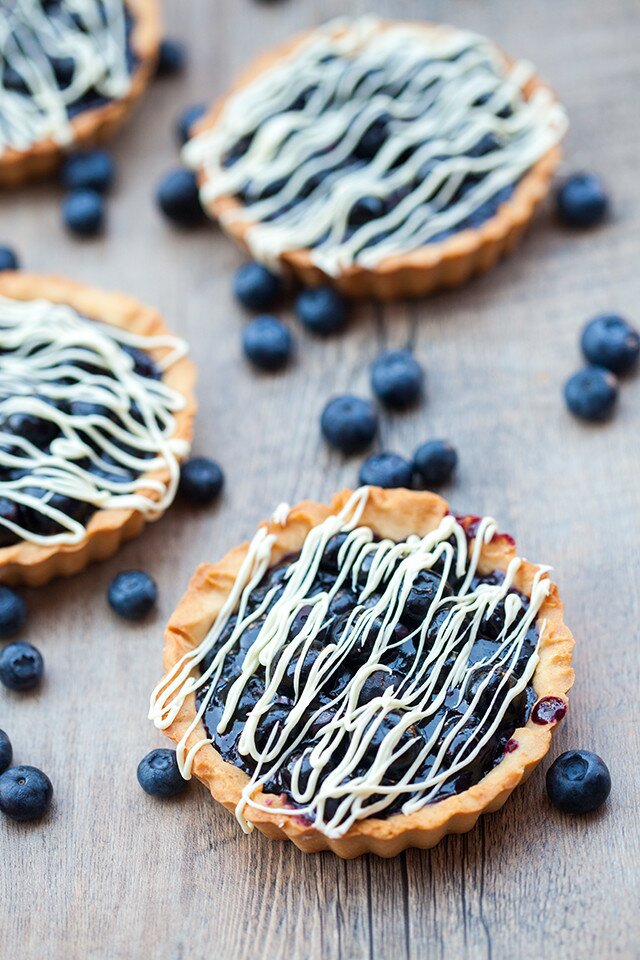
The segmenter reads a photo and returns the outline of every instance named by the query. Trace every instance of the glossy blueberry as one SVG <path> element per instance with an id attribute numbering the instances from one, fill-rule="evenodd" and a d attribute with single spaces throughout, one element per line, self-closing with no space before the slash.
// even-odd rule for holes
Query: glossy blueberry
<path id="1" fill-rule="evenodd" d="M 424 372 L 422 367 L 409 350 L 385 351 L 377 357 L 371 368 L 371 382 L 374 393 L 384 403 L 390 407 L 400 409 L 408 407 L 417 401 L 422 394 L 424 379 Z"/>
<path id="2" fill-rule="evenodd" d="M 27 615 L 27 606 L 22 596 L 10 587 L 4 585 L 0 585 L 0 639 L 5 639 L 13 636 L 22 629 L 26 621 Z"/>
<path id="3" fill-rule="evenodd" d="M 243 351 L 251 363 L 263 370 L 274 371 L 282 368 L 288 361 L 291 355 L 293 347 L 293 339 L 291 333 L 284 323 L 274 316 L 262 316 L 252 321 L 245 327 L 242 338 Z"/>
<path id="4" fill-rule="evenodd" d="M 172 171 L 163 178 L 156 190 L 156 203 L 166 218 L 176 225 L 183 227 L 192 227 L 204 221 L 204 213 L 200 204 L 198 187 L 195 175 L 192 171 L 180 168 Z"/>
<path id="5" fill-rule="evenodd" d="M 618 395 L 618 383 L 614 374 L 604 368 L 596 366 L 589 366 L 577 372 L 568 379 L 564 386 L 564 396 L 568 409 L 578 418 L 590 421 L 599 421 L 604 420 L 610 416 L 615 406 Z"/>
<path id="6" fill-rule="evenodd" d="M 611 779 L 609 771 L 603 760 L 593 752 L 580 750 L 566 752 L 559 756 L 547 771 L 546 782 L 547 793 L 552 803 L 564 813 L 575 814 L 588 813 L 600 807 L 608 798 L 611 788 Z"/>
<path id="7" fill-rule="evenodd" d="M 4 731 L 0 729 L 0 775 L 10 766 L 13 755 L 13 751 L 11 743 L 8 736 Z"/>
<path id="8" fill-rule="evenodd" d="M 176 135 L 179 145 L 185 144 L 190 137 L 192 129 L 196 123 L 206 112 L 207 108 L 204 103 L 198 103 L 187 107 L 182 110 L 178 117 L 176 125 Z"/>
<path id="9" fill-rule="evenodd" d="M 303 290 L 296 299 L 295 308 L 297 317 L 304 327 L 312 333 L 324 336 L 336 333 L 344 329 L 347 322 L 347 309 L 345 300 L 336 290 L 328 286 L 323 286 Z"/>
<path id="10" fill-rule="evenodd" d="M 7 520 L 17 525 L 20 521 L 20 511 L 18 505 L 13 501 L 5 497 L 0 497 L 0 519 Z M 17 535 L 8 527 L 0 522 L 0 547 L 7 546 L 17 542 Z"/>
<path id="11" fill-rule="evenodd" d="M 233 280 L 233 291 L 236 298 L 245 308 L 252 310 L 265 310 L 272 309 L 282 297 L 283 288 L 281 279 L 261 264 L 252 262 L 243 265 L 236 270 Z"/>
<path id="12" fill-rule="evenodd" d="M 640 333 L 622 317 L 614 313 L 595 317 L 584 328 L 581 338 L 582 352 L 589 363 L 605 368 L 617 374 L 624 374 L 636 365 L 640 351 Z"/>
<path id="13" fill-rule="evenodd" d="M 393 453 L 383 453 L 370 456 L 362 465 L 359 472 L 359 481 L 361 485 L 368 485 L 386 488 L 411 487 L 412 475 L 412 465 L 402 457 Z"/>
<path id="14" fill-rule="evenodd" d="M 15 270 L 19 269 L 19 260 L 15 251 L 11 247 L 4 245 L 0 245 L 0 271 L 7 270 Z"/>
<path id="15" fill-rule="evenodd" d="M 187 59 L 186 49 L 183 43 L 174 39 L 168 38 L 161 40 L 156 71 L 156 75 L 160 77 L 164 77 L 178 74 L 184 70 Z"/>
<path id="16" fill-rule="evenodd" d="M 425 619 L 429 608 L 436 596 L 441 584 L 440 577 L 426 571 L 421 571 L 416 576 L 406 601 L 403 616 L 412 623 L 418 623 Z M 444 596 L 452 592 L 445 586 L 442 591 Z"/>
<path id="17" fill-rule="evenodd" d="M 333 446 L 345 453 L 356 453 L 366 448 L 373 440 L 378 430 L 378 418 L 374 406 L 370 401 L 351 395 L 343 395 L 331 399 L 326 405 L 321 416 L 321 430 L 326 440 Z"/>
<path id="18" fill-rule="evenodd" d="M 64 186 L 71 190 L 87 188 L 102 194 L 107 192 L 112 185 L 115 177 L 115 165 L 112 157 L 106 150 L 94 149 L 71 154 L 66 157 L 61 168 L 61 179 Z"/>
<path id="19" fill-rule="evenodd" d="M 49 778 L 40 770 L 32 766 L 20 765 L 6 771 L 0 776 L 0 811 L 15 821 L 23 822 L 41 818 L 49 809 L 53 794 L 53 787 Z"/>
<path id="20" fill-rule="evenodd" d="M 388 137 L 387 118 L 383 116 L 376 119 L 368 128 L 362 136 L 354 149 L 354 153 L 357 158 L 366 160 L 370 159 L 376 155 Z"/>
<path id="21" fill-rule="evenodd" d="M 113 611 L 125 619 L 138 620 L 146 616 L 153 608 L 157 600 L 158 593 L 156 584 L 152 577 L 143 571 L 135 570 L 121 572 L 113 578 L 108 589 L 108 601 Z"/>
<path id="22" fill-rule="evenodd" d="M 105 214 L 104 201 L 100 193 L 95 190 L 87 188 L 79 188 L 73 190 L 64 197 L 62 204 L 62 212 L 64 225 L 71 232 L 79 236 L 87 237 L 96 235 L 103 229 Z"/>
<path id="23" fill-rule="evenodd" d="M 0 653 L 0 681 L 9 689 L 16 691 L 25 691 L 33 688 L 39 684 L 43 673 L 44 663 L 42 656 L 38 650 L 30 644 L 25 642 L 16 642 L 7 645 Z"/>
<path id="24" fill-rule="evenodd" d="M 447 441 L 438 439 L 425 442 L 416 449 L 413 462 L 415 470 L 419 475 L 426 486 L 443 484 L 451 478 L 458 461 L 457 451 Z"/>
<path id="25" fill-rule="evenodd" d="M 179 485 L 179 492 L 182 498 L 191 504 L 204 505 L 212 503 L 219 495 L 223 487 L 224 481 L 223 471 L 217 463 L 208 457 L 193 457 L 182 464 Z"/>
<path id="26" fill-rule="evenodd" d="M 137 778 L 140 785 L 147 794 L 165 799 L 177 796 L 187 788 L 187 782 L 181 775 L 179 770 L 175 751 L 170 749 L 155 749 L 146 755 L 140 762 L 137 769 Z"/>
<path id="27" fill-rule="evenodd" d="M 609 199 L 602 182 L 598 176 L 588 173 L 581 173 L 570 176 L 559 188 L 556 195 L 557 210 L 559 218 L 567 225 L 585 228 L 598 224 L 604 219 L 609 207 Z"/>
<path id="28" fill-rule="evenodd" d="M 50 58 L 50 62 L 60 89 L 64 89 L 70 85 L 73 79 L 76 67 L 76 62 L 74 58 L 64 56 L 62 57 L 54 57 Z"/>
<path id="29" fill-rule="evenodd" d="M 386 210 L 385 202 L 382 198 L 375 196 L 365 196 L 356 201 L 349 214 L 348 222 L 350 226 L 356 227 L 367 223 L 372 220 L 383 216 Z"/>

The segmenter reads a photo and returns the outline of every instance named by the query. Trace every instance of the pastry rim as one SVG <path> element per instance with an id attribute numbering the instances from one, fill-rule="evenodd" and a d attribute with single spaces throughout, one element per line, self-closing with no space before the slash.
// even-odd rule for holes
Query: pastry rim
<path id="1" fill-rule="evenodd" d="M 552 177 L 563 156 L 559 143 L 548 150 L 520 180 L 510 198 L 500 206 L 497 212 L 480 226 L 461 230 L 445 240 L 424 245 L 412 251 L 388 256 L 372 268 L 354 264 L 332 277 L 312 262 L 310 248 L 303 248 L 285 251 L 277 257 L 281 267 L 306 285 L 332 284 L 351 297 L 372 296 L 382 299 L 423 295 L 444 287 L 458 286 L 473 276 L 490 268 L 498 259 L 516 246 L 538 207 L 549 193 Z M 214 127 L 230 98 L 268 69 L 282 57 L 291 54 L 316 31 L 308 30 L 258 57 L 239 77 L 224 96 L 194 125 L 192 137 Z M 245 237 L 255 222 L 224 222 L 224 214 L 244 206 L 235 196 L 224 194 L 203 205 L 208 212 L 244 251 L 250 252 Z M 380 20 L 380 29 L 387 29 L 401 23 L 422 32 L 454 30 L 458 28 L 426 22 Z M 547 89 L 558 102 L 551 88 L 535 73 L 522 89 L 525 96 L 540 88 Z M 202 187 L 210 178 L 203 168 L 198 168 L 198 181 Z M 511 59 L 494 44 L 508 65 Z"/>
<path id="2" fill-rule="evenodd" d="M 539 725 L 530 720 L 513 734 L 520 744 L 475 785 L 460 793 L 427 806 L 412 815 L 395 814 L 385 819 L 372 818 L 356 821 L 344 836 L 334 840 L 297 818 L 278 815 L 279 797 L 260 795 L 274 810 L 268 813 L 246 806 L 244 817 L 272 839 L 290 840 L 305 853 L 329 850 L 346 859 L 370 852 L 387 858 L 409 847 L 431 848 L 447 833 L 464 833 L 472 828 L 481 814 L 499 809 L 520 781 L 525 780 L 548 751 L 555 723 Z M 162 665 L 167 673 L 182 656 L 200 643 L 227 595 L 249 547 L 247 542 L 227 553 L 218 563 L 200 565 L 167 625 Z M 397 538 L 434 529 L 449 510 L 447 502 L 436 494 L 399 489 L 389 490 L 372 487 L 360 522 L 379 534 Z M 540 660 L 531 681 L 538 697 L 560 697 L 565 703 L 575 676 L 570 664 L 574 640 L 563 619 L 563 606 L 554 583 L 538 618 L 548 621 L 540 642 Z M 272 554 L 272 566 L 288 553 L 299 548 L 308 530 L 343 507 L 353 491 L 345 490 L 335 495 L 329 505 L 306 500 L 291 508 L 284 524 L 272 521 L 262 524 L 276 539 Z M 208 787 L 214 799 L 233 812 L 250 777 L 225 759 L 208 743 L 195 754 L 192 773 Z M 481 569 L 505 569 L 516 552 L 512 538 L 499 534 L 482 551 Z M 191 693 L 175 719 L 163 733 L 178 744 L 195 716 L 195 694 Z M 538 567 L 524 560 L 514 584 L 526 592 Z M 187 749 L 208 736 L 201 720 L 187 741 Z"/>
<path id="3" fill-rule="evenodd" d="M 147 521 L 139 510 L 129 509 L 98 509 L 86 524 L 86 534 L 78 543 L 45 545 L 22 541 L 0 549 L 0 583 L 40 586 L 57 575 L 68 576 L 77 573 L 93 560 L 109 557 L 116 552 L 121 543 L 138 535 Z M 125 294 L 108 292 L 61 277 L 7 271 L 0 273 L 0 295 L 20 300 L 43 299 L 71 306 L 85 317 L 137 333 L 153 336 L 162 336 L 171 334 L 160 314 L 156 310 Z M 175 412 L 176 427 L 173 437 L 191 443 L 196 406 L 194 390 L 197 369 L 187 356 L 175 361 L 163 375 L 163 381 L 180 393 L 185 401 L 184 409 Z M 148 472 L 148 476 L 165 482 L 170 478 L 165 468 Z M 165 347 L 148 352 L 157 359 L 167 352 Z M 154 500 L 159 496 L 156 490 L 143 491 Z"/>
<path id="4" fill-rule="evenodd" d="M 139 61 L 132 73 L 130 89 L 124 97 L 112 100 L 105 104 L 79 112 L 70 122 L 73 135 L 69 143 L 62 145 L 50 138 L 39 141 L 23 150 L 10 147 L 0 153 L 0 187 L 18 186 L 30 180 L 46 176 L 54 171 L 64 155 L 68 152 L 102 143 L 123 124 L 144 92 L 155 71 L 162 34 L 162 23 L 158 0 L 124 0 L 134 19 L 130 43 Z"/>

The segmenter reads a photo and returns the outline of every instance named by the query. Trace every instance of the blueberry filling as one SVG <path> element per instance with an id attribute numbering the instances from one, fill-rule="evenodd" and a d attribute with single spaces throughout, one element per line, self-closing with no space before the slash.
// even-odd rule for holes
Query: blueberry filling
<path id="1" fill-rule="evenodd" d="M 412 784 L 426 780 L 447 737 L 445 756 L 438 761 L 444 774 L 439 787 L 430 795 L 430 802 L 442 800 L 477 784 L 514 746 L 513 733 L 529 719 L 537 697 L 530 681 L 522 680 L 538 641 L 536 621 L 523 625 L 523 640 L 509 669 L 501 663 L 499 651 L 505 635 L 508 603 L 515 597 L 519 600 L 518 612 L 508 628 L 512 630 L 525 620 L 530 600 L 511 587 L 472 634 L 470 622 L 460 629 L 443 662 L 427 669 L 420 682 L 433 681 L 429 700 L 435 706 L 432 714 L 411 724 L 402 735 L 393 765 L 381 780 L 381 786 L 393 784 L 416 763 L 422 747 L 438 732 L 435 742 L 411 776 Z M 249 595 L 244 616 L 257 615 L 227 652 L 217 682 L 205 681 L 195 695 L 198 707 L 208 700 L 203 719 L 208 735 L 224 759 L 253 777 L 256 772 L 256 761 L 239 746 L 247 717 L 271 681 L 274 668 L 258 667 L 252 674 L 223 733 L 217 733 L 229 692 L 240 673 L 247 651 L 255 641 L 269 611 L 283 594 L 289 570 L 299 555 L 291 555 L 269 570 Z M 462 578 L 440 557 L 429 571 L 423 569 L 414 580 L 390 641 L 384 648 L 379 669 L 371 671 L 358 691 L 358 708 L 398 687 L 433 651 L 448 616 L 446 606 L 431 618 L 422 650 L 418 650 L 419 632 L 439 591 L 441 597 L 453 597 L 461 588 Z M 263 785 L 263 793 L 280 795 L 288 806 L 302 806 L 292 795 L 310 783 L 313 772 L 309 756 L 323 730 L 336 719 L 336 700 L 369 657 L 384 625 L 378 618 L 363 643 L 352 644 L 346 657 L 313 689 L 314 695 L 296 721 L 295 731 L 303 732 L 280 766 Z M 331 600 L 328 615 L 299 656 L 289 660 L 268 710 L 259 718 L 254 743 L 262 750 L 275 737 L 304 693 L 306 683 L 327 645 L 338 643 L 356 606 L 373 607 L 381 598 L 386 581 L 364 600 L 359 597 L 371 567 L 371 554 L 355 573 L 355 584 L 350 573 Z M 311 599 L 331 590 L 336 584 L 347 534 L 341 533 L 329 539 L 306 595 Z M 385 714 L 352 776 L 364 775 L 384 738 L 403 717 L 400 707 Z M 203 676 L 235 629 L 238 619 L 233 616 L 199 667 Z M 346 738 L 322 772 L 313 789 L 317 792 L 350 748 Z M 300 606 L 289 628 L 288 642 L 298 635 L 313 612 L 311 604 Z M 473 577 L 468 592 L 504 583 L 503 571 Z M 446 681 L 459 658 L 470 672 L 464 687 L 450 688 Z M 374 815 L 383 817 L 399 812 L 412 793 L 403 793 Z M 340 800 L 331 796 L 324 809 L 325 820 L 337 814 Z M 455 762 L 463 753 L 473 756 L 458 769 Z M 374 805 L 381 795 L 372 795 L 365 804 Z M 510 699 L 505 692 L 519 689 Z M 456 550 L 455 537 L 447 542 Z M 445 569 L 450 572 L 442 584 Z"/>

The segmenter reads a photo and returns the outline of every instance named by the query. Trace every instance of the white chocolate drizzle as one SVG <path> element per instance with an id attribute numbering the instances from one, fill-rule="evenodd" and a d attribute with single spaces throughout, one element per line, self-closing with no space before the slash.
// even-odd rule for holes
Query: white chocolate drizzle
<path id="1" fill-rule="evenodd" d="M 132 84 L 127 55 L 125 4 L 122 0 L 61 0 L 49 11 L 41 0 L 11 0 L 0 3 L 0 94 L 3 100 L 0 115 L 0 155 L 8 148 L 25 150 L 37 143 L 50 138 L 64 147 L 74 139 L 68 108 L 79 102 L 86 93 L 92 90 L 109 100 L 119 99 L 127 95 Z M 51 61 L 74 62 L 69 84 L 61 88 Z M 24 88 L 6 82 L 7 71 L 23 80 Z"/>
<path id="2" fill-rule="evenodd" d="M 151 520 L 161 515 L 173 500 L 179 478 L 178 460 L 189 452 L 189 443 L 175 437 L 175 413 L 185 407 L 182 395 L 162 381 L 143 376 L 135 371 L 133 357 L 121 348 L 125 346 L 148 352 L 162 351 L 161 359 L 154 361 L 159 372 L 164 372 L 188 351 L 185 342 L 172 336 L 146 336 L 83 318 L 72 307 L 43 300 L 20 301 L 0 297 L 0 469 L 15 472 L 15 479 L 0 480 L 0 497 L 50 519 L 61 528 L 58 533 L 42 534 L 0 514 L 0 525 L 10 529 L 20 539 L 39 544 L 74 544 L 86 536 L 86 527 L 50 502 L 55 494 L 85 503 L 98 510 L 135 509 Z M 45 451 L 6 427 L 14 415 L 29 415 L 54 424 L 57 434 Z M 149 476 L 155 471 L 167 472 L 168 480 Z M 97 405 L 102 410 L 91 412 L 79 404 Z M 47 491 L 43 498 L 33 495 L 34 488 Z"/>
<path id="3" fill-rule="evenodd" d="M 249 224 L 244 238 L 255 258 L 276 267 L 282 252 L 310 248 L 313 263 L 331 276 L 355 264 L 372 269 L 387 257 L 411 251 L 460 229 L 491 202 L 496 207 L 481 222 L 497 211 L 499 199 L 560 140 L 566 129 L 566 114 L 547 89 L 539 87 L 526 99 L 521 92 L 534 71 L 526 62 L 509 64 L 493 44 L 481 36 L 450 28 L 432 28 L 428 33 L 401 22 L 383 30 L 374 16 L 332 22 L 313 33 L 308 40 L 230 97 L 214 127 L 196 136 L 184 147 L 185 162 L 207 174 L 200 193 L 205 206 L 220 196 L 240 194 L 249 183 L 252 195 L 244 197 L 242 207 L 223 213 L 221 222 Z M 381 116 L 388 117 L 388 138 L 373 159 L 345 168 L 364 133 Z M 362 197 L 384 200 L 386 213 L 355 226 L 348 220 L 353 207 Z M 244 137 L 252 137 L 248 150 L 231 165 L 225 163 L 228 154 Z M 487 135 L 495 139 L 496 148 L 478 157 L 468 153 Z M 455 196 L 470 175 L 478 180 L 455 201 Z M 300 108 L 291 107 L 297 96 L 305 101 Z M 499 116 L 508 107 L 509 117 Z"/>
<path id="4" fill-rule="evenodd" d="M 537 567 L 527 605 L 513 588 L 522 559 L 512 558 L 500 584 L 481 583 L 471 590 L 483 547 L 497 532 L 491 517 L 480 520 L 470 553 L 464 528 L 450 514 L 426 537 L 410 536 L 404 542 L 376 541 L 370 528 L 359 525 L 369 493 L 365 486 L 354 493 L 342 510 L 310 530 L 296 559 L 289 565 L 281 592 L 274 585 L 258 608 L 247 615 L 248 599 L 269 568 L 275 536 L 262 526 L 254 537 L 228 597 L 201 644 L 180 659 L 152 693 L 149 716 L 160 730 L 171 726 L 189 696 L 206 687 L 196 714 L 178 744 L 177 755 L 182 775 L 190 779 L 195 754 L 212 739 L 200 739 L 189 747 L 189 740 L 203 718 L 228 654 L 237 653 L 242 635 L 252 623 L 266 616 L 244 657 L 239 674 L 228 689 L 217 734 L 226 732 L 249 680 L 264 668 L 264 692 L 249 711 L 236 749 L 256 765 L 235 812 L 245 831 L 253 829 L 245 814 L 247 807 L 269 812 L 275 811 L 262 797 L 263 788 L 284 764 L 292 764 L 291 796 L 296 806 L 277 806 L 278 817 L 305 817 L 329 837 L 341 837 L 355 821 L 380 813 L 401 797 L 403 814 L 413 813 L 434 800 L 445 782 L 466 769 L 493 738 L 511 702 L 526 690 L 538 662 L 538 646 L 546 625 L 536 619 L 549 590 L 548 567 Z M 417 574 L 442 564 L 442 580 L 425 620 L 410 634 L 416 649 L 415 658 L 400 681 L 392 679 L 382 694 L 363 704 L 358 701 L 364 683 L 371 674 L 392 671 L 383 661 Z M 338 640 L 323 645 L 304 679 L 300 669 L 319 631 L 331 621 L 330 601 L 346 582 L 355 589 L 363 561 L 371 565 L 357 601 Z M 265 743 L 255 735 L 279 695 L 282 678 L 295 665 L 295 699 L 287 718 L 274 723 Z M 329 591 L 309 594 L 329 539 L 341 531 L 348 534 L 339 551 L 337 579 Z M 494 654 L 479 661 L 469 658 L 483 620 L 503 603 L 504 621 Z M 318 700 L 324 682 L 356 647 L 361 647 L 360 664 L 339 694 L 329 701 Z M 437 716 L 446 700 L 461 703 L 475 677 L 477 685 L 466 710 L 444 729 L 444 718 L 421 741 L 414 726 Z M 538 625 L 536 648 L 515 672 L 529 630 Z M 446 595 L 445 583 L 452 570 L 462 583 L 454 596 Z M 310 611 L 298 634 L 290 636 L 292 624 L 303 607 Z M 443 762 L 457 734 L 469 729 L 448 765 Z M 310 728 L 329 708 L 334 716 L 311 737 Z M 369 762 L 373 737 L 384 723 L 388 728 Z M 479 706 L 485 689 L 498 680 L 490 705 Z M 230 634 L 220 641 L 233 613 L 238 616 Z M 427 773 L 417 774 L 427 757 L 434 759 Z M 306 766 L 305 783 L 300 778 L 303 762 Z M 208 665 L 200 675 L 199 666 L 207 658 Z M 411 750 L 408 762 L 397 764 Z"/>

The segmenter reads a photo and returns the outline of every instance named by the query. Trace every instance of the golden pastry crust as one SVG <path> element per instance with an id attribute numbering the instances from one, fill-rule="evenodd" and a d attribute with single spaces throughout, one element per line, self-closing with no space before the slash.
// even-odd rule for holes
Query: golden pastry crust
<path id="1" fill-rule="evenodd" d="M 162 24 L 158 0 L 125 0 L 134 20 L 131 38 L 131 45 L 139 60 L 132 74 L 132 83 L 126 96 L 97 107 L 80 112 L 71 122 L 73 137 L 70 145 L 62 146 L 51 139 L 41 141 L 24 150 L 9 148 L 0 154 L 0 187 L 15 187 L 31 180 L 47 176 L 55 171 L 66 151 L 87 148 L 104 142 L 110 138 L 128 118 L 155 73 L 160 42 L 162 37 Z"/>
<path id="2" fill-rule="evenodd" d="M 560 162 L 562 154 L 559 145 L 548 151 L 518 183 L 511 198 L 500 207 L 497 213 L 478 228 L 466 229 L 441 242 L 428 244 L 410 252 L 387 257 L 371 270 L 357 264 L 345 269 L 336 276 L 328 275 L 313 263 L 310 249 L 287 250 L 278 258 L 283 270 L 308 286 L 331 283 L 349 297 L 372 297 L 383 300 L 426 295 L 439 289 L 459 286 L 475 275 L 488 270 L 502 257 L 513 250 L 523 235 L 537 208 L 549 193 L 552 177 Z M 282 58 L 291 54 L 307 40 L 312 31 L 307 31 L 257 59 L 240 77 L 234 86 L 194 127 L 194 135 L 215 127 L 229 98 L 269 69 Z M 243 250 L 248 251 L 246 236 L 254 224 L 246 221 L 226 222 L 224 215 L 243 206 L 235 196 L 224 195 L 213 199 L 206 209 Z M 539 77 L 535 76 L 525 84 L 522 92 L 526 98 L 539 88 L 550 89 Z M 425 22 L 412 22 L 415 31 L 427 34 L 434 30 L 453 29 Z M 198 175 L 201 186 L 210 178 L 202 168 Z M 395 26 L 393 20 L 380 23 L 380 29 L 385 30 Z M 505 65 L 511 61 L 504 53 Z M 337 26 L 336 36 L 342 31 Z"/>
<path id="3" fill-rule="evenodd" d="M 290 840 L 305 853 L 330 849 L 339 856 L 348 859 L 370 852 L 389 858 L 409 847 L 431 848 L 447 833 L 464 833 L 474 826 L 480 814 L 499 810 L 516 786 L 527 778 L 549 749 L 554 724 L 537 725 L 531 721 L 513 733 L 519 748 L 508 754 L 480 782 L 462 793 L 429 805 L 411 815 L 396 814 L 386 819 L 371 818 L 358 821 L 340 839 L 331 839 L 299 818 L 278 814 L 283 802 L 280 797 L 261 795 L 261 801 L 274 809 L 269 814 L 246 806 L 244 816 L 271 839 Z M 163 664 L 167 673 L 180 658 L 202 642 L 230 590 L 249 547 L 246 543 L 230 551 L 219 563 L 200 565 L 169 622 L 165 637 Z M 436 528 L 449 510 L 447 502 L 433 493 L 372 488 L 360 522 L 382 537 L 400 540 L 413 533 L 421 536 Z M 540 610 L 538 625 L 541 630 L 540 657 L 532 682 L 538 697 L 555 696 L 565 701 L 575 678 L 571 665 L 573 638 L 563 620 L 563 607 L 555 583 Z M 330 505 L 305 500 L 291 509 L 284 525 L 272 522 L 264 524 L 276 539 L 272 554 L 273 564 L 300 548 L 309 530 L 343 507 L 352 493 L 348 490 L 335 495 Z M 209 743 L 196 753 L 192 771 L 210 790 L 213 797 L 233 813 L 249 776 L 225 760 Z M 499 534 L 482 550 L 480 572 L 506 569 L 516 550 L 511 537 Z M 174 722 L 164 732 L 178 744 L 195 716 L 195 694 L 189 695 Z M 513 584 L 528 596 L 537 567 L 524 561 Z M 201 721 L 188 739 L 187 749 L 208 736 Z"/>
<path id="4" fill-rule="evenodd" d="M 140 534 L 145 526 L 145 518 L 137 509 L 99 510 L 88 521 L 85 538 L 74 544 L 41 545 L 24 541 L 0 549 L 0 582 L 15 585 L 41 586 L 55 577 L 75 575 L 93 561 L 111 557 L 122 543 Z M 107 292 L 60 277 L 34 275 L 21 272 L 2 272 L 0 276 L 0 295 L 19 300 L 43 298 L 55 303 L 67 304 L 86 317 L 143 335 L 162 336 L 170 333 L 158 312 L 123 294 Z M 196 374 L 195 365 L 184 356 L 163 373 L 163 381 L 182 395 L 186 405 L 175 414 L 176 427 L 173 437 L 191 442 L 196 408 L 194 389 Z M 169 480 L 168 469 L 151 470 L 146 476 L 165 483 Z M 154 359 L 159 359 L 168 351 L 164 348 L 149 352 Z M 158 495 L 155 490 L 142 490 L 146 496 L 157 499 Z"/>

